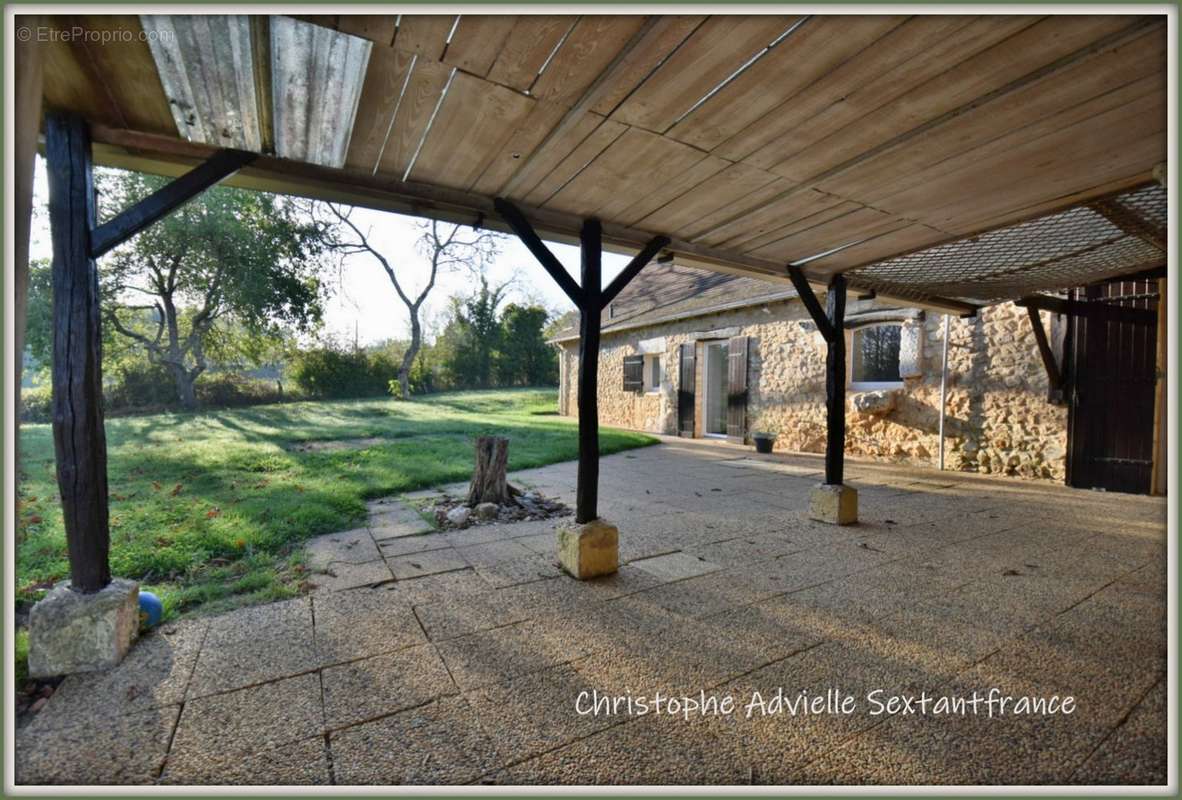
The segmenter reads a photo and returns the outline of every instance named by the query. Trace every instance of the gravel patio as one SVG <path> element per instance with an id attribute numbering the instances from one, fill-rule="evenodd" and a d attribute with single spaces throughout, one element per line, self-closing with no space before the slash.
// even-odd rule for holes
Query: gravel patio
<path id="1" fill-rule="evenodd" d="M 399 502 L 374 502 L 368 527 L 317 539 L 309 548 L 318 586 L 308 597 L 165 626 L 140 640 L 122 665 L 109 673 L 69 677 L 17 739 L 17 782 L 71 784 L 544 784 L 1163 783 L 1166 778 L 1166 505 L 1163 499 L 1073 490 L 1046 484 L 848 461 L 845 480 L 860 490 L 861 524 L 841 529 L 805 519 L 809 489 L 821 478 L 822 460 L 804 456 L 757 457 L 744 448 L 674 440 L 602 459 L 600 514 L 620 525 L 621 570 L 611 578 L 581 584 L 556 569 L 553 519 L 426 534 L 423 519 Z M 995 688 L 1004 696 L 1074 696 L 1075 713 L 1055 716 L 876 714 L 867 694 L 966 696 Z M 657 692 L 676 697 L 735 697 L 733 714 L 583 714 L 589 694 L 654 698 Z M 779 690 L 787 697 L 836 691 L 859 701 L 850 713 L 745 714 L 751 697 L 772 698 Z M 515 474 L 513 481 L 573 502 L 574 462 Z"/>

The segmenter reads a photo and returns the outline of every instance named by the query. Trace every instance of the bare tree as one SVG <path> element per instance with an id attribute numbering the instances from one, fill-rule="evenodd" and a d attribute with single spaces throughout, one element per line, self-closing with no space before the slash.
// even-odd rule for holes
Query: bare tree
<path id="1" fill-rule="evenodd" d="M 331 204 L 323 204 L 328 213 L 329 247 L 344 255 L 366 253 L 377 261 L 385 271 L 396 293 L 409 312 L 410 343 L 403 355 L 397 376 L 402 399 L 410 396 L 410 370 L 422 346 L 423 332 L 420 313 L 441 272 L 461 267 L 480 272 L 498 253 L 499 235 L 473 228 L 468 236 L 464 233 L 466 226 L 430 220 L 419 224 L 420 234 L 416 243 L 417 252 L 426 260 L 428 267 L 426 284 L 416 293 L 408 290 L 404 283 L 408 276 L 404 265 L 398 266 L 372 243 L 372 229 L 363 230 L 353 217 L 355 209 Z"/>

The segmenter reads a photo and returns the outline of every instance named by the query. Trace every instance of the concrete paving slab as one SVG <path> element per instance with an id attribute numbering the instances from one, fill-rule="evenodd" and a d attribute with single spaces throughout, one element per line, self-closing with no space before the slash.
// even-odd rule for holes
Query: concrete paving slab
<path id="1" fill-rule="evenodd" d="M 495 739 L 484 731 L 474 712 L 465 699 L 455 696 L 378 720 L 332 733 L 329 739 L 337 785 L 410 785 L 414 784 L 455 785 L 471 783 L 496 767 L 500 760 Z"/>
<path id="2" fill-rule="evenodd" d="M 67 676 L 58 686 L 49 701 L 36 717 L 38 726 L 52 727 L 75 726 L 85 719 L 102 720 L 111 716 L 129 714 L 182 703 L 188 684 L 209 624 L 208 620 L 201 619 L 167 624 L 138 638 L 121 664 L 115 669 Z"/>
<path id="3" fill-rule="evenodd" d="M 398 501 L 381 505 L 371 510 L 367 526 L 376 541 L 404 536 L 410 536 L 434 530 L 434 526 L 415 509 Z"/>
<path id="4" fill-rule="evenodd" d="M 320 664 L 325 665 L 344 662 L 395 650 L 426 642 L 426 638 L 411 605 L 397 595 L 380 587 L 373 589 L 357 589 L 313 597 L 313 608 L 315 624 L 314 637 Z"/>
<path id="5" fill-rule="evenodd" d="M 702 557 L 684 552 L 679 552 L 630 562 L 631 566 L 651 574 L 661 580 L 674 581 L 690 578 L 716 571 L 722 568 L 719 564 L 713 563 Z"/>
<path id="6" fill-rule="evenodd" d="M 467 699 L 486 730 L 495 732 L 502 759 L 515 762 L 566 745 L 590 735 L 615 723 L 609 716 L 585 713 L 591 706 L 593 689 L 572 665 L 561 665 L 483 688 L 467 694 Z"/>
<path id="7" fill-rule="evenodd" d="M 331 781 L 328 754 L 323 735 L 310 738 L 255 752 L 212 755 L 195 750 L 181 750 L 169 755 L 159 782 L 163 785 L 238 785 L 273 786 L 296 785 L 329 785 Z"/>
<path id="8" fill-rule="evenodd" d="M 333 667 L 323 670 L 323 690 L 326 725 L 331 731 L 424 704 L 443 695 L 454 694 L 458 691 L 436 650 L 430 645 L 423 645 Z"/>
<path id="9" fill-rule="evenodd" d="M 360 563 L 380 559 L 380 554 L 374 541 L 366 527 L 352 530 L 318 536 L 308 541 L 306 545 L 306 562 L 309 569 L 315 571 L 326 569 L 332 562 Z"/>
<path id="10" fill-rule="evenodd" d="M 323 734 L 324 722 L 320 676 L 314 672 L 303 675 L 188 701 L 177 725 L 170 752 L 170 758 L 224 760 L 285 745 Z"/>
<path id="11" fill-rule="evenodd" d="M 479 565 L 475 568 L 478 575 L 493 588 L 505 588 L 546 579 L 556 578 L 564 574 L 555 554 L 541 555 L 531 553 L 525 557 L 501 561 L 488 565 Z"/>
<path id="12" fill-rule="evenodd" d="M 308 597 L 242 609 L 214 618 L 211 622 L 187 692 L 188 699 L 274 680 L 308 671 L 318 666 L 319 660 L 314 640 L 311 603 Z"/>
<path id="13" fill-rule="evenodd" d="M 38 725 L 36 721 L 25 728 L 17 739 L 15 749 L 15 783 L 19 785 L 52 784 L 81 785 L 150 785 L 155 781 L 161 769 L 180 710 L 180 706 L 168 706 L 138 713 L 113 716 L 105 720 L 91 717 L 71 726 Z"/>
<path id="14" fill-rule="evenodd" d="M 437 644 L 438 650 L 457 685 L 464 691 L 492 683 L 497 683 L 554 666 L 565 660 L 555 647 L 533 633 L 528 621 L 447 640 Z M 570 657 L 576 657 L 582 653 L 573 653 Z"/>
<path id="15" fill-rule="evenodd" d="M 317 594 L 329 593 L 373 585 L 395 579 L 384 560 L 380 558 L 375 561 L 360 563 L 334 562 L 321 571 L 310 573 L 308 580 L 314 587 Z"/>
<path id="16" fill-rule="evenodd" d="M 450 542 L 442 535 L 438 533 L 428 533 L 424 534 L 382 540 L 378 545 L 381 557 L 390 558 L 433 550 L 443 549 L 451 547 Z"/>
<path id="17" fill-rule="evenodd" d="M 386 559 L 390 569 L 397 580 L 408 580 L 436 574 L 469 568 L 469 564 L 459 552 L 452 547 L 421 552 Z"/>

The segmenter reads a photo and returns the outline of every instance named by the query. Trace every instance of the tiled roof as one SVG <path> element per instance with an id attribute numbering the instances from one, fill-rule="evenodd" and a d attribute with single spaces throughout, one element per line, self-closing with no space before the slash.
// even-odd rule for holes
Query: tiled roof
<path id="1" fill-rule="evenodd" d="M 796 297 L 796 291 L 784 284 L 752 278 L 723 274 L 672 263 L 664 264 L 652 262 L 641 271 L 603 313 L 602 333 L 636 328 L 672 320 L 691 318 L 725 310 Z M 566 341 L 578 338 L 577 316 L 572 316 L 570 325 L 557 331 L 550 341 Z"/>

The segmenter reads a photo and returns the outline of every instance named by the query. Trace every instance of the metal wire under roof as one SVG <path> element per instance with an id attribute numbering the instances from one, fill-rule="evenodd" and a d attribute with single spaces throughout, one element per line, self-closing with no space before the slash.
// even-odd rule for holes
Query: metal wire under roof
<path id="1" fill-rule="evenodd" d="M 919 301 L 934 297 L 952 298 L 985 305 L 1040 292 L 1057 291 L 1155 267 L 1164 263 L 1167 196 L 1164 187 L 1154 184 L 1111 197 L 1105 201 L 1077 207 L 966 238 L 859 267 L 846 273 L 853 286 Z"/>

